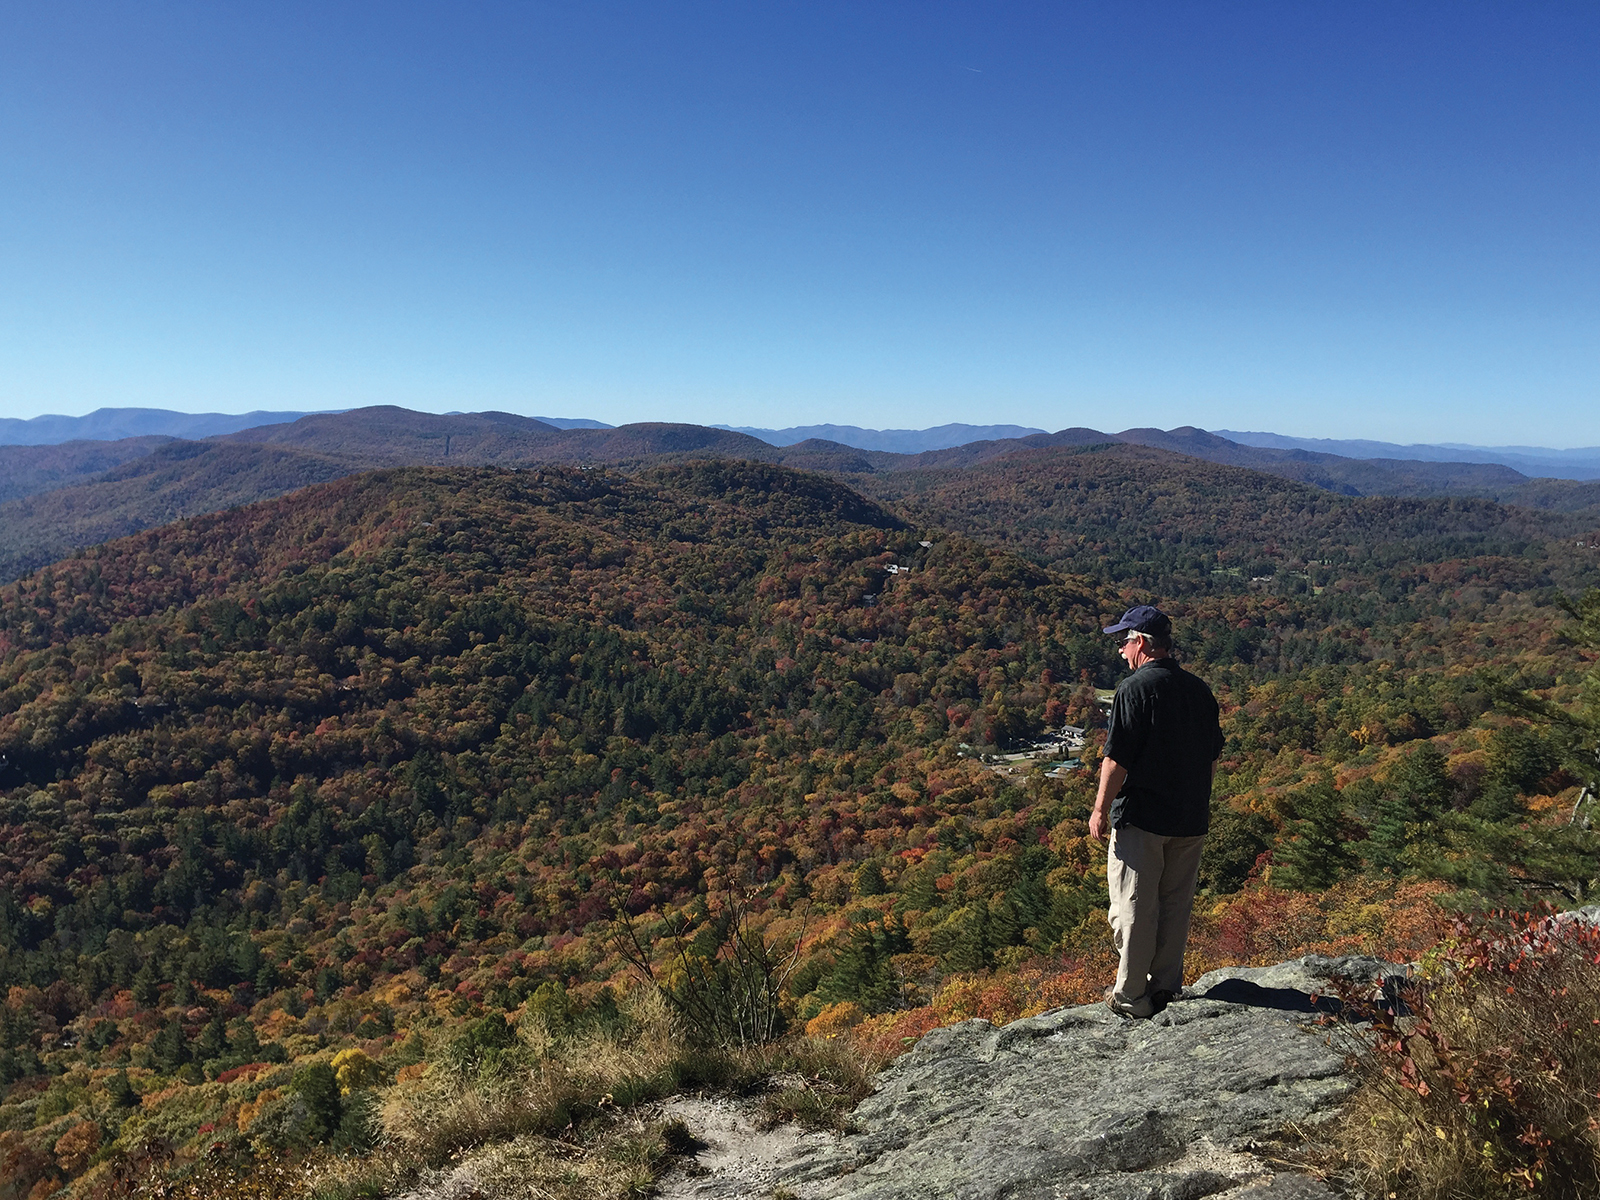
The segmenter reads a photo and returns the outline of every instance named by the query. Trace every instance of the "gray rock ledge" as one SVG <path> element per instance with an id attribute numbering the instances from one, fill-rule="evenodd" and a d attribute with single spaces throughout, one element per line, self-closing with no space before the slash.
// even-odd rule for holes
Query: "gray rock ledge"
<path id="1" fill-rule="evenodd" d="M 1406 970 L 1374 959 L 1309 957 L 1272 967 L 1228 969 L 1203 976 L 1163 1013 L 1148 1021 L 1123 1020 L 1101 1004 L 1058 1009 L 999 1028 L 974 1020 L 933 1031 L 880 1075 L 878 1088 L 854 1113 L 856 1132 L 831 1139 L 812 1134 L 795 1145 L 793 1158 L 772 1164 L 759 1193 L 717 1172 L 662 1189 L 667 1195 L 723 1198 L 790 1193 L 805 1200 L 1218 1200 L 1324 1200 L 1335 1195 L 1323 1182 L 1270 1168 L 1255 1152 L 1291 1124 L 1303 1127 L 1327 1118 L 1354 1086 L 1310 999 L 1336 974 L 1381 986 Z"/>

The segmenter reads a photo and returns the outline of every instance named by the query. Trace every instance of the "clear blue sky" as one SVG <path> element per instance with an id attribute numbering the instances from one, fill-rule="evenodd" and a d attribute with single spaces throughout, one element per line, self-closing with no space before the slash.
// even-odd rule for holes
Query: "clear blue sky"
<path id="1" fill-rule="evenodd" d="M 53 3 L 0 9 L 0 416 L 137 405 L 209 412 L 370 404 L 761 425 L 825 422 L 920 427 L 954 420 L 1111 428 L 1178 424 L 1398 440 L 1600 445 L 1600 4 L 1199 2 L 1170 4 L 702 3 Z"/>

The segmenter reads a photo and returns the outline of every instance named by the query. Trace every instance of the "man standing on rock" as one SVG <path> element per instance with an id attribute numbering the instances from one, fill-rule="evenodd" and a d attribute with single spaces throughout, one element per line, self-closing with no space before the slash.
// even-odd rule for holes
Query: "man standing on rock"
<path id="1" fill-rule="evenodd" d="M 1172 656 L 1171 620 L 1155 607 L 1136 605 L 1103 632 L 1126 634 L 1119 651 L 1133 673 L 1118 686 L 1112 706 L 1097 795 L 1089 824 L 1089 838 L 1099 842 L 1110 830 L 1108 853 L 1109 917 L 1120 959 L 1116 983 L 1107 992 L 1107 1003 L 1117 1014 L 1145 1019 L 1162 1010 L 1182 988 L 1184 957 L 1204 835 L 1208 829 L 1212 778 L 1223 744 L 1217 703 L 1205 682 L 1183 670 Z"/>

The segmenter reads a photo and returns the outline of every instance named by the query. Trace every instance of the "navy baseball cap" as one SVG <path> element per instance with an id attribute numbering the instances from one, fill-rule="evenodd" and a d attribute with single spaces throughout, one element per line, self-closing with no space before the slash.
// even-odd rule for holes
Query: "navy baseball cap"
<path id="1" fill-rule="evenodd" d="M 1135 632 L 1157 636 L 1162 636 L 1170 634 L 1172 626 L 1169 618 L 1157 608 L 1147 605 L 1139 605 L 1131 608 L 1125 612 L 1118 623 L 1102 628 L 1108 634 L 1131 630 Z"/>

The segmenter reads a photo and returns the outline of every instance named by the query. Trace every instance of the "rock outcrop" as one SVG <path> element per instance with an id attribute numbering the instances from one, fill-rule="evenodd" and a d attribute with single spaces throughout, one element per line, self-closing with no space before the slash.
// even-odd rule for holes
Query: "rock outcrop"
<path id="1" fill-rule="evenodd" d="M 1197 1200 L 1202 1197 L 1246 1197 L 1250 1200 L 1310 1200 L 1335 1194 L 1322 1182 L 1272 1165 L 1259 1151 L 1291 1125 L 1304 1130 L 1327 1118 L 1353 1087 L 1340 1049 L 1315 1019 L 1334 1002 L 1315 998 L 1336 974 L 1381 986 L 1404 969 L 1370 959 L 1306 958 L 1275 967 L 1224 970 L 1203 977 L 1154 1020 L 1132 1022 L 1098 1005 L 1058 1009 L 999 1028 L 976 1020 L 933 1031 L 883 1073 L 877 1091 L 854 1112 L 855 1133 L 796 1137 L 776 1156 L 739 1155 L 737 1112 L 695 1131 L 715 1148 L 709 1162 L 664 1181 L 664 1195 L 715 1200 L 789 1193 L 804 1200 L 904 1200 L 944 1197 L 961 1200 Z"/>

